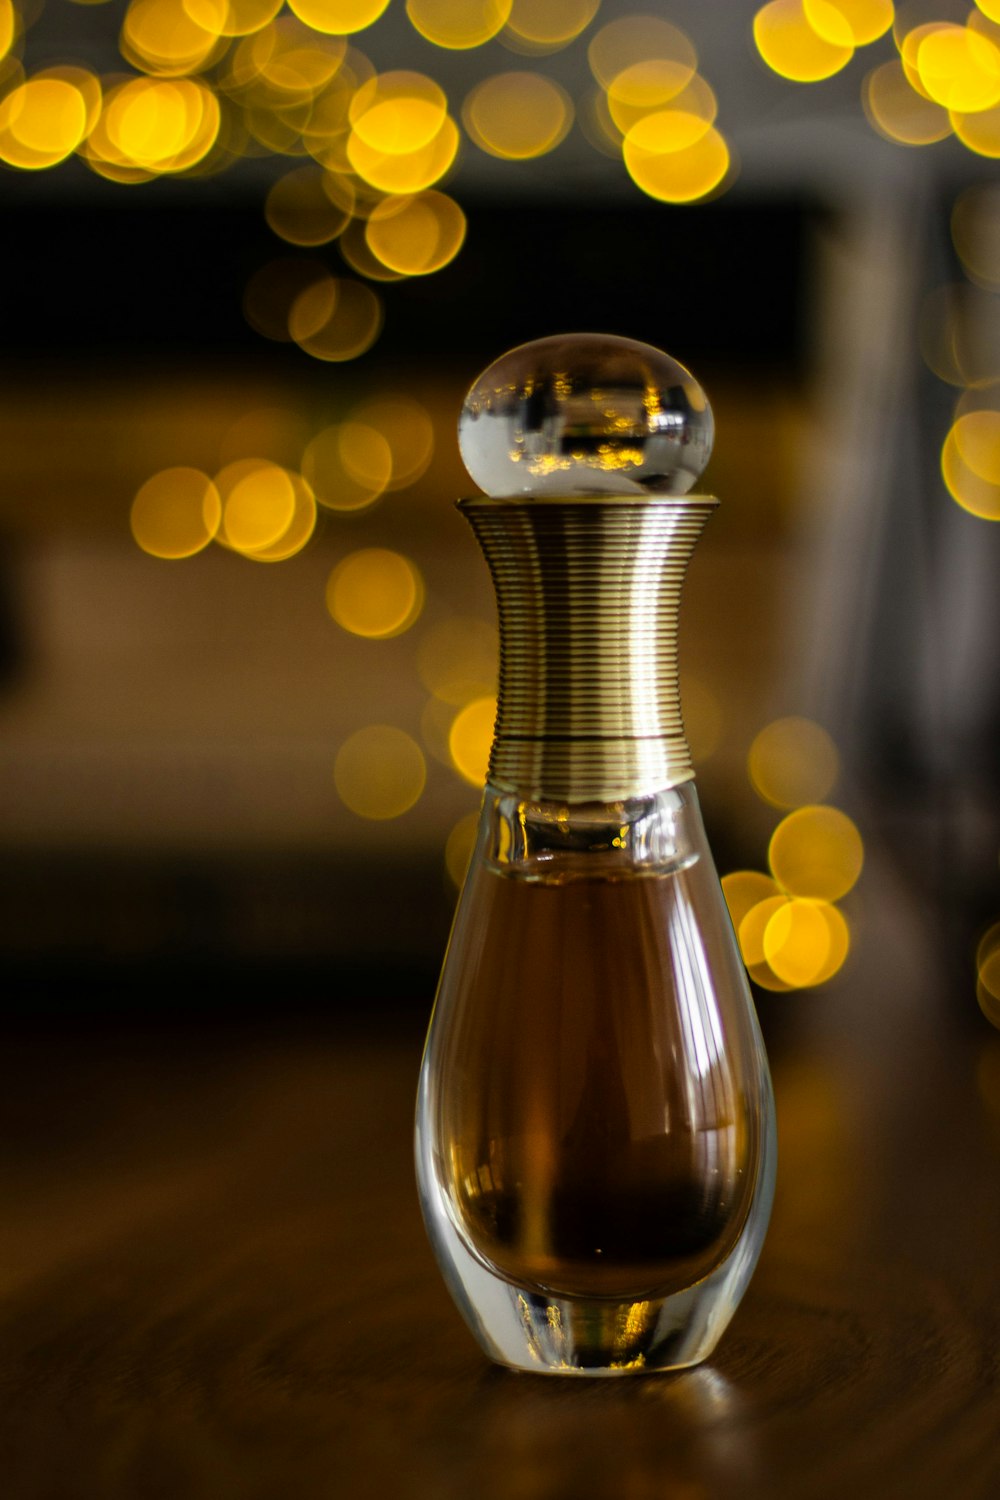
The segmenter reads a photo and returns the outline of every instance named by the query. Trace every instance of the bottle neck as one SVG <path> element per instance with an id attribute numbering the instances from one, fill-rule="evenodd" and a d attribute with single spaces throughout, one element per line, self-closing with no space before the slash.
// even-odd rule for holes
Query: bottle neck
<path id="1" fill-rule="evenodd" d="M 609 804 L 676 786 L 693 777 L 681 716 L 677 651 L 680 595 L 688 560 L 716 500 L 706 497 L 600 497 L 480 499 L 459 502 L 486 557 L 496 591 L 500 632 L 500 678 L 497 720 L 488 776 L 493 788 L 535 801 Z"/>
<path id="2" fill-rule="evenodd" d="M 528 800 L 486 784 L 479 836 L 479 857 L 494 870 L 523 879 L 554 883 L 597 875 L 605 878 L 638 873 L 671 873 L 686 868 L 708 852 L 695 785 L 690 781 L 643 796 L 606 803 L 566 803 Z"/>

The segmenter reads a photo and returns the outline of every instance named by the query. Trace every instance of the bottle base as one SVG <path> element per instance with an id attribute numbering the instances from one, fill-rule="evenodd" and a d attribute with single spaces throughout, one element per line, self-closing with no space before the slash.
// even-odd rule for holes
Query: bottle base
<path id="1" fill-rule="evenodd" d="M 672 1372 L 696 1365 L 711 1355 L 737 1308 L 760 1253 L 770 1210 L 774 1178 L 773 1130 L 745 1232 L 726 1260 L 704 1279 L 673 1294 L 643 1300 L 560 1296 L 512 1284 L 472 1253 L 439 1200 L 424 1198 L 425 1219 L 442 1269 L 455 1302 L 484 1352 L 497 1363 L 518 1371 L 556 1375 L 601 1377 Z"/>

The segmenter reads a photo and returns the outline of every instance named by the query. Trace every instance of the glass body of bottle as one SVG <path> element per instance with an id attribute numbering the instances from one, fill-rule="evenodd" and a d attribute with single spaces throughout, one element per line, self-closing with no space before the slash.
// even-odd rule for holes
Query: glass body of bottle
<path id="1" fill-rule="evenodd" d="M 758 1259 L 769 1216 L 774 1178 L 774 1123 L 768 1068 L 743 970 L 705 837 L 693 782 L 649 797 L 576 808 L 526 803 L 486 787 L 478 842 L 456 918 L 421 1071 L 417 1134 L 418 1181 L 428 1231 L 453 1296 L 486 1353 L 513 1368 L 588 1375 L 677 1368 L 706 1358 L 729 1321 Z"/>

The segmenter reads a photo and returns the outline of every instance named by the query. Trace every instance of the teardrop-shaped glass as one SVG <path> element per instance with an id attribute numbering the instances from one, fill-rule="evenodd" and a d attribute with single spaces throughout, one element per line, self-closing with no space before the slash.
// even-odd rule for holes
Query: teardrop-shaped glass
<path id="1" fill-rule="evenodd" d="M 460 1307 L 487 1353 L 513 1367 L 587 1374 L 670 1368 L 697 1362 L 713 1348 L 746 1286 L 763 1241 L 773 1192 L 774 1128 L 769 1073 L 749 990 L 704 834 L 692 782 L 642 798 L 602 805 L 530 804 L 487 787 L 477 847 L 459 905 L 421 1070 L 416 1158 L 422 1203 L 432 1241 Z"/>

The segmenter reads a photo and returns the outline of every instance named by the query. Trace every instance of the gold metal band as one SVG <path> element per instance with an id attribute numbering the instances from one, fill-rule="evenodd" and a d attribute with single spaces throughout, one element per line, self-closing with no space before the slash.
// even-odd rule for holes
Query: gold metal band
<path id="1" fill-rule="evenodd" d="M 611 802 L 676 785 L 693 777 L 681 716 L 677 653 L 679 596 L 690 555 L 717 500 L 706 496 L 641 496 L 475 498 L 459 502 L 484 552 L 496 590 L 500 630 L 500 692 L 489 779 L 495 787 L 534 800 Z"/>

